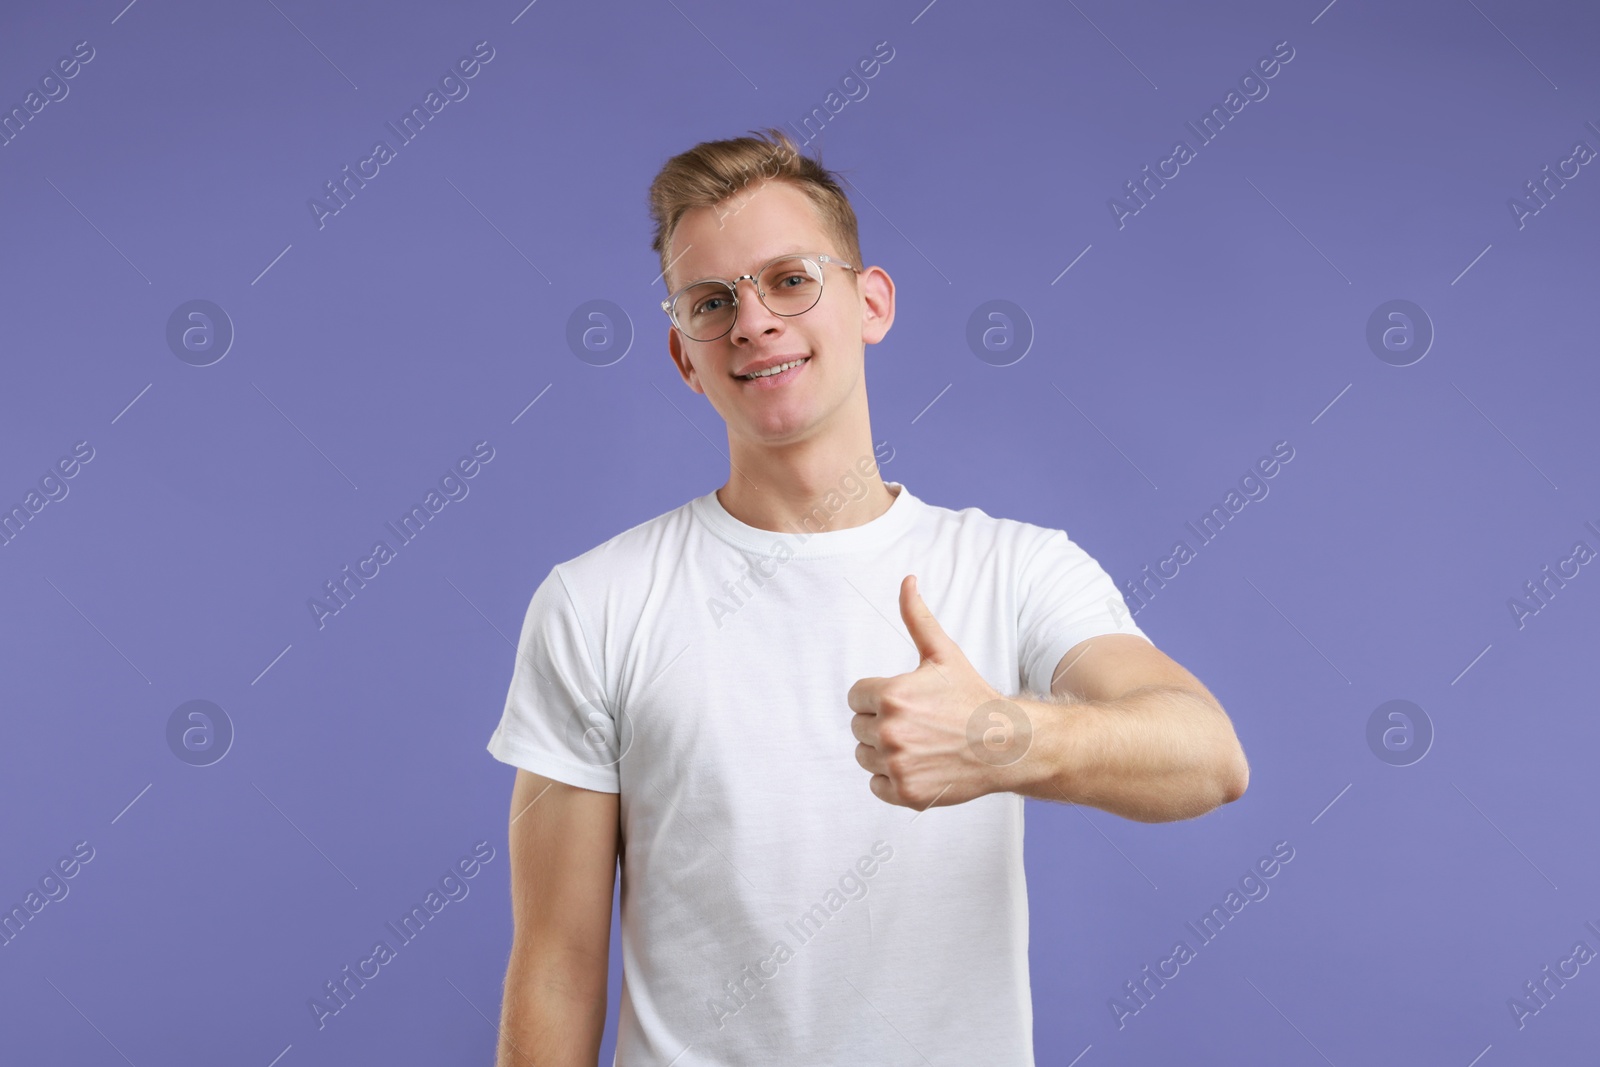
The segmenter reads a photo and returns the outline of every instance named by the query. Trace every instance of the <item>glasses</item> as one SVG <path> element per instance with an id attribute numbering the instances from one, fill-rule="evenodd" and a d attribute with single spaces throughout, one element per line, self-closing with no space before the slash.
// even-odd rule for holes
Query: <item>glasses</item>
<path id="1" fill-rule="evenodd" d="M 827 254 L 805 253 L 780 256 L 764 264 L 755 273 L 742 275 L 732 280 L 706 279 L 686 285 L 660 304 L 676 328 L 690 339 L 703 342 L 719 339 L 732 330 L 739 305 L 736 285 L 747 278 L 754 283 L 761 303 L 776 316 L 791 317 L 806 313 L 819 302 L 824 282 L 823 265 L 831 263 L 859 274 L 860 269 Z"/>

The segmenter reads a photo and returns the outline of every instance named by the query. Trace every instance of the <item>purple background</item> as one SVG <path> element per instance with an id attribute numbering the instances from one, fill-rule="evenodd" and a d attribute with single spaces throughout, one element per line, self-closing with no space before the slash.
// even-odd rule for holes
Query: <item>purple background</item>
<path id="1" fill-rule="evenodd" d="M 1576 1062 L 1600 1041 L 1600 967 L 1587 966 L 1520 1029 L 1507 1002 L 1600 924 L 1592 780 L 1600 720 L 1583 675 L 1600 635 L 1600 566 L 1588 565 L 1520 629 L 1507 603 L 1581 539 L 1600 549 L 1594 327 L 1600 165 L 1589 164 L 1520 228 L 1507 202 L 1581 140 L 1600 149 L 1600 11 L 1575 2 L 1113 4 L 837 3 L 751 7 L 704 3 L 209 3 L 9 5 L 0 37 L 0 106 L 8 112 L 81 39 L 96 55 L 0 152 L 0 506 L 10 510 L 81 439 L 95 455 L 0 553 L 5 731 L 0 753 L 0 904 L 9 909 L 80 839 L 96 854 L 0 954 L 5 1059 L 24 1063 L 491 1063 L 510 933 L 505 835 L 512 770 L 488 757 L 527 600 L 551 565 L 720 485 L 728 474 L 722 421 L 670 366 L 644 193 L 661 162 L 697 142 L 800 121 L 880 39 L 895 55 L 809 146 L 850 179 L 865 256 L 897 279 L 898 323 L 866 356 L 882 471 L 930 502 L 1065 528 L 1121 582 L 1152 566 L 1280 440 L 1295 458 L 1136 615 L 1151 638 L 1208 684 L 1232 716 L 1254 771 L 1244 799 L 1196 821 L 1146 826 L 1091 809 L 1031 802 L 1027 840 L 1039 1063 L 1499 1064 Z M 471 887 L 319 1032 L 307 1003 L 481 839 L 496 850 Z M 306 604 L 481 439 L 496 458 L 321 630 Z M 1214 904 L 1279 840 L 1296 852 L 1255 901 L 1120 1030 L 1108 1002 Z M 482 39 L 496 51 L 469 86 L 320 230 L 307 204 Z M 1254 101 L 1120 229 L 1108 204 L 1283 39 L 1296 53 Z M 1393 298 L 1420 304 L 1438 335 L 1419 363 L 1391 366 L 1366 343 L 1368 317 Z M 195 768 L 168 748 L 168 718 L 190 699 L 216 702 L 237 733 L 224 760 Z M 193 298 L 216 302 L 237 331 L 225 359 L 197 368 L 168 347 L 167 319 Z M 968 347 L 968 319 L 993 298 L 1021 306 L 1034 334 L 1025 359 L 997 367 Z M 1436 733 L 1424 759 L 1397 767 L 1368 745 L 1368 719 L 1395 698 L 1420 705 Z M 568 318 L 592 299 L 619 306 L 611 355 L 569 347 Z M 614 939 L 606 1049 L 611 1063 L 621 969 Z"/>

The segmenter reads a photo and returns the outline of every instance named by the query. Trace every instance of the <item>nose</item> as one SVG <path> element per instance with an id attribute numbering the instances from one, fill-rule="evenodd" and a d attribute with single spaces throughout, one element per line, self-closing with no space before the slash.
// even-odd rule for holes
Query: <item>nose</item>
<path id="1" fill-rule="evenodd" d="M 735 321 L 730 334 L 730 340 L 748 339 L 753 336 L 781 326 L 782 318 L 771 312 L 760 298 L 757 282 L 753 279 L 745 278 L 736 282 L 735 286 L 738 302 Z M 741 291 L 740 287 L 748 284 L 748 293 Z"/>

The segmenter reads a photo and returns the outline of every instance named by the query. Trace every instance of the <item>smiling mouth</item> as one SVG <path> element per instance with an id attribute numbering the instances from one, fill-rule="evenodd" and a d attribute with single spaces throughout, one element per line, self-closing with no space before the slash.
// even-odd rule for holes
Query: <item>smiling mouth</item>
<path id="1" fill-rule="evenodd" d="M 802 358 L 777 365 L 762 372 L 743 376 L 735 375 L 737 380 L 746 381 L 758 381 L 779 376 L 804 364 L 809 361 L 811 357 L 802 357 Z"/>

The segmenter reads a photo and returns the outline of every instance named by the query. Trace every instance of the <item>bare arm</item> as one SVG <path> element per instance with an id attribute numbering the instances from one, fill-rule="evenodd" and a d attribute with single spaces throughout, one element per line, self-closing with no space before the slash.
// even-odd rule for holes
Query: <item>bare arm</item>
<path id="1" fill-rule="evenodd" d="M 514 934 L 504 991 L 497 1067 L 596 1067 L 604 1030 L 613 887 L 620 846 L 619 794 L 586 790 L 518 769 L 513 789 L 509 833 Z"/>
<path id="2" fill-rule="evenodd" d="M 1226 712 L 1198 679 L 1151 644 L 1133 635 L 1111 634 L 1081 642 L 1060 659 L 1049 701 L 1015 697 L 1033 724 L 1033 746 L 1015 767 L 1007 768 L 1009 788 L 1024 795 L 1090 805 L 1136 821 L 1160 822 L 1194 818 L 1241 797 L 1247 787 L 1250 768 Z"/>

